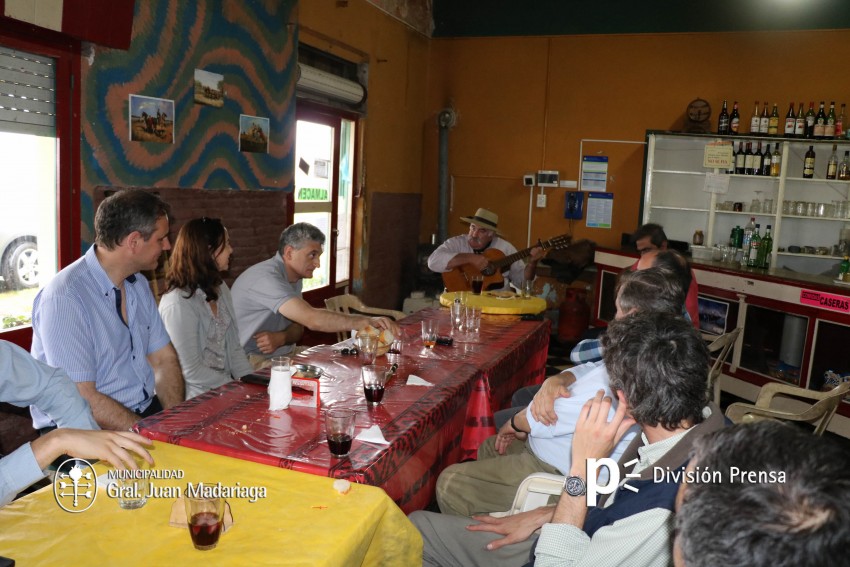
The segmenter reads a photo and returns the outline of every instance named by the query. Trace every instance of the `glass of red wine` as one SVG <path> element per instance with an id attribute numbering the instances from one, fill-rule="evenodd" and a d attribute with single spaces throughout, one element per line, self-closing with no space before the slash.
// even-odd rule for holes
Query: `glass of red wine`
<path id="1" fill-rule="evenodd" d="M 483 275 L 474 275 L 471 279 L 472 290 L 475 295 L 480 295 L 482 291 L 483 285 Z"/>
<path id="2" fill-rule="evenodd" d="M 366 400 L 369 404 L 376 405 L 380 404 L 384 395 L 386 380 L 389 373 L 389 369 L 383 366 L 377 365 L 366 365 L 361 368 L 361 375 L 364 389 L 364 393 Z"/>
<path id="3" fill-rule="evenodd" d="M 191 488 L 196 490 L 187 489 L 184 495 L 184 499 L 190 535 L 195 549 L 204 551 L 214 549 L 223 530 L 224 499 L 210 495 L 210 490 L 214 486 L 201 483 Z"/>
<path id="4" fill-rule="evenodd" d="M 340 409 L 332 408 L 327 410 L 325 416 L 326 436 L 331 454 L 336 457 L 346 457 L 350 451 L 354 434 L 355 416 L 355 411 L 348 409 Z"/>

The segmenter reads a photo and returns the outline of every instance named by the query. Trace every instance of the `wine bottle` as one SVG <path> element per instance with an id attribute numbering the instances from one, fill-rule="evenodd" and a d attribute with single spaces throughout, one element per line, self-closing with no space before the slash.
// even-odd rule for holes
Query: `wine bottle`
<path id="1" fill-rule="evenodd" d="M 730 122 L 729 129 L 731 134 L 736 135 L 739 133 L 740 117 L 737 100 L 733 104 L 733 109 L 730 118 Z"/>
<path id="2" fill-rule="evenodd" d="M 826 117 L 826 120 L 824 130 L 824 139 L 833 139 L 835 136 L 835 125 L 836 121 L 835 106 L 835 102 L 831 100 L 829 112 Z"/>
<path id="3" fill-rule="evenodd" d="M 771 234 L 771 225 L 767 225 L 765 235 L 761 239 L 758 249 L 757 266 L 759 268 L 765 269 L 769 268 L 770 256 L 772 251 L 773 241 Z"/>
<path id="4" fill-rule="evenodd" d="M 804 161 L 803 178 L 813 178 L 814 171 L 815 165 L 815 159 L 816 155 L 813 149 L 813 146 L 809 146 L 809 150 L 805 153 Z"/>
<path id="5" fill-rule="evenodd" d="M 772 145 L 768 144 L 764 152 L 761 157 L 761 171 L 760 175 L 765 176 L 770 176 L 772 155 L 770 149 Z"/>
<path id="6" fill-rule="evenodd" d="M 727 108 L 727 101 L 724 99 L 722 108 L 718 118 L 717 135 L 729 135 L 729 121 L 730 117 Z"/>
<path id="7" fill-rule="evenodd" d="M 755 101 L 755 105 L 753 114 L 751 118 L 749 134 L 754 135 L 758 135 L 759 131 L 759 126 L 760 122 L 758 101 Z"/>
<path id="8" fill-rule="evenodd" d="M 799 104 L 799 110 L 797 116 L 795 120 L 794 133 L 794 137 L 801 138 L 805 137 L 805 127 L 806 121 L 802 101 Z"/>
<path id="9" fill-rule="evenodd" d="M 779 136 L 779 124 L 780 118 L 778 110 L 778 104 L 774 103 L 771 114 L 769 118 L 768 133 L 769 136 Z"/>
<path id="10" fill-rule="evenodd" d="M 736 157 L 735 166 L 735 173 L 740 175 L 745 174 L 745 158 L 744 143 L 742 140 L 739 144 L 738 150 L 735 156 Z"/>
<path id="11" fill-rule="evenodd" d="M 767 135 L 769 127 L 769 121 L 770 119 L 768 109 L 768 102 L 766 101 L 764 102 L 763 111 L 759 123 L 759 135 Z"/>
<path id="12" fill-rule="evenodd" d="M 839 180 L 850 180 L 850 151 L 844 151 L 844 157 L 838 168 L 838 174 L 837 176 Z"/>
<path id="13" fill-rule="evenodd" d="M 832 147 L 832 152 L 830 156 L 828 161 L 826 175 L 826 179 L 836 179 L 837 175 L 838 164 L 837 155 L 837 147 L 834 143 Z"/>
<path id="14" fill-rule="evenodd" d="M 815 115 L 813 107 L 814 103 L 810 101 L 810 105 L 805 117 L 806 122 L 805 129 L 804 137 L 808 139 L 814 139 L 814 133 Z"/>
<path id="15" fill-rule="evenodd" d="M 815 117 L 815 120 L 813 128 L 813 135 L 814 139 L 824 139 L 825 135 L 826 118 L 826 114 L 824 110 L 825 105 L 824 101 L 821 101 L 819 107 L 818 113 Z"/>
<path id="16" fill-rule="evenodd" d="M 842 103 L 840 109 L 840 113 L 835 123 L 835 139 L 842 139 L 844 136 L 844 125 L 846 105 L 845 103 Z"/>
<path id="17" fill-rule="evenodd" d="M 755 224 L 755 228 L 750 239 L 747 251 L 747 266 L 756 268 L 758 259 L 759 251 L 761 240 L 759 233 L 760 224 Z"/>
<path id="18" fill-rule="evenodd" d="M 753 175 L 753 171 L 754 155 L 752 151 L 752 143 L 748 141 L 746 145 L 745 160 L 745 166 L 744 175 Z"/>
<path id="19" fill-rule="evenodd" d="M 795 129 L 796 117 L 794 111 L 794 105 L 791 101 L 788 112 L 785 119 L 784 130 L 784 136 L 786 137 L 793 138 Z"/>
<path id="20" fill-rule="evenodd" d="M 753 153 L 751 175 L 762 175 L 762 164 L 763 160 L 762 147 L 762 143 L 759 141 L 756 149 Z"/>
<path id="21" fill-rule="evenodd" d="M 777 177 L 780 175 L 781 165 L 781 154 L 779 150 L 779 144 L 776 144 L 776 146 L 770 160 L 770 177 Z"/>

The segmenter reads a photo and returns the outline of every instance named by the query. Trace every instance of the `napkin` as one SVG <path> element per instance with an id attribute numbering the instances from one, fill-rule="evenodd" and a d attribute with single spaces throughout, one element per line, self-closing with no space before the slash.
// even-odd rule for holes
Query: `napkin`
<path id="1" fill-rule="evenodd" d="M 388 445 L 389 443 L 384 437 L 380 428 L 378 425 L 373 425 L 356 436 L 355 439 L 365 442 Z"/>
<path id="2" fill-rule="evenodd" d="M 409 374 L 406 385 L 432 387 L 433 384 L 413 374 Z"/>

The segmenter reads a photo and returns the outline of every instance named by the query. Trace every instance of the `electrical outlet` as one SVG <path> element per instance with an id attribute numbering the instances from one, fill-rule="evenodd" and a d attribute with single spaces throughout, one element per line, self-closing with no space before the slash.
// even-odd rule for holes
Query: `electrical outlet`
<path id="1" fill-rule="evenodd" d="M 538 194 L 536 200 L 536 206 L 539 208 L 545 208 L 547 203 L 547 198 L 546 194 Z"/>
<path id="2" fill-rule="evenodd" d="M 535 175 L 533 174 L 525 174 L 523 177 L 523 185 L 526 187 L 533 187 L 535 184 Z"/>

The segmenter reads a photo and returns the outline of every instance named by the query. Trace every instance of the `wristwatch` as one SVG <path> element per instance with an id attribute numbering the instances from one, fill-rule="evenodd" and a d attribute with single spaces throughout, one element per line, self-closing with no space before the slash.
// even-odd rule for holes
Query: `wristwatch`
<path id="1" fill-rule="evenodd" d="M 518 428 L 516 424 L 515 423 L 514 418 L 520 413 L 525 410 L 524 409 L 511 416 L 510 423 L 511 426 L 514 431 L 518 433 L 528 433 Z"/>
<path id="2" fill-rule="evenodd" d="M 575 497 L 586 495 L 586 485 L 584 480 L 577 476 L 570 476 L 565 479 L 563 491 L 569 495 Z"/>

